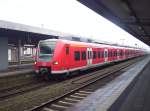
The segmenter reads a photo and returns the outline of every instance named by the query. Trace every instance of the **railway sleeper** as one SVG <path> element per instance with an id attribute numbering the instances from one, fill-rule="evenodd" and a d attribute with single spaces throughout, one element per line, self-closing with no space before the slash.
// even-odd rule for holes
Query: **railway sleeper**
<path id="1" fill-rule="evenodd" d="M 49 107 L 52 109 L 60 111 L 68 109 L 70 106 L 66 106 L 57 104 L 53 104 Z"/>
<path id="2" fill-rule="evenodd" d="M 58 110 L 54 110 L 46 107 L 47 108 L 45 108 L 41 111 L 60 111 Z"/>

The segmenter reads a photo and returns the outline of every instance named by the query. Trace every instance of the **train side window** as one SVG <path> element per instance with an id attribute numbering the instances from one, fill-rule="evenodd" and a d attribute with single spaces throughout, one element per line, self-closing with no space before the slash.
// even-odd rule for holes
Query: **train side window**
<path id="1" fill-rule="evenodd" d="M 86 60 L 86 52 L 84 51 L 81 52 L 82 56 L 82 60 Z"/>
<path id="2" fill-rule="evenodd" d="M 120 50 L 117 51 L 117 56 L 120 56 Z"/>
<path id="3" fill-rule="evenodd" d="M 96 59 L 96 51 L 93 51 L 93 59 Z"/>
<path id="4" fill-rule="evenodd" d="M 100 51 L 98 51 L 98 58 L 100 58 Z"/>
<path id="5" fill-rule="evenodd" d="M 69 47 L 67 45 L 66 50 L 66 55 L 70 54 L 69 53 Z"/>
<path id="6" fill-rule="evenodd" d="M 108 53 L 108 57 L 112 57 L 111 51 L 109 52 Z"/>
<path id="7" fill-rule="evenodd" d="M 112 51 L 110 51 L 110 57 L 112 57 Z"/>
<path id="8" fill-rule="evenodd" d="M 78 61 L 80 60 L 80 52 L 79 51 L 75 51 L 74 54 L 75 60 Z"/>
<path id="9" fill-rule="evenodd" d="M 115 50 L 114 55 L 115 56 L 117 56 L 117 52 Z"/>
<path id="10" fill-rule="evenodd" d="M 103 58 L 104 57 L 103 50 L 101 53 L 101 58 Z"/>
<path id="11" fill-rule="evenodd" d="M 120 50 L 120 56 L 122 56 L 122 50 Z"/>
<path id="12" fill-rule="evenodd" d="M 115 55 L 113 50 L 112 53 L 113 58 Z"/>

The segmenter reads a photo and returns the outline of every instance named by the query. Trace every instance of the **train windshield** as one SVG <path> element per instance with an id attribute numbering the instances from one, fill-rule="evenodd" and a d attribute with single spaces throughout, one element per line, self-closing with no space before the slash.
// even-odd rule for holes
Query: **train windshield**
<path id="1" fill-rule="evenodd" d="M 40 61 L 50 61 L 52 58 L 56 44 L 56 41 L 48 41 L 46 42 L 40 42 L 39 47 L 40 51 L 39 49 L 39 57 Z"/>

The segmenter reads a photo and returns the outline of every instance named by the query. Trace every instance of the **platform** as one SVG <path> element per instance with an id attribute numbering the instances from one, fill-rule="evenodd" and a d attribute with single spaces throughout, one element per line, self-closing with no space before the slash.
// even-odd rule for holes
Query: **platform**
<path id="1" fill-rule="evenodd" d="M 150 61 L 142 72 L 141 72 L 139 77 L 137 78 L 136 83 L 132 88 L 122 103 L 117 105 L 113 108 L 112 108 L 108 111 L 150 111 Z"/>
<path id="2" fill-rule="evenodd" d="M 147 103 L 146 102 L 150 101 L 149 97 L 150 99 L 150 87 L 147 86 L 150 86 L 150 73 L 149 75 L 150 69 L 150 65 L 149 60 L 150 62 L 150 55 L 143 60 L 139 62 L 133 67 L 123 74 L 119 76 L 115 79 L 109 83 L 105 86 L 99 89 L 77 104 L 77 105 L 70 109 L 68 110 L 71 111 L 144 111 L 142 110 L 138 110 L 138 107 L 141 108 L 143 107 L 143 104 L 146 106 L 150 105 L 150 102 L 149 104 Z M 150 107 L 149 108 L 149 110 L 143 110 L 146 111 L 150 111 Z M 144 84 L 141 82 L 144 81 Z M 146 73 L 148 74 L 143 74 Z M 147 98 L 145 97 L 148 96 Z"/>
<path id="3" fill-rule="evenodd" d="M 22 64 L 18 66 L 19 65 L 9 65 L 8 69 L 6 70 L 1 70 L 0 73 L 0 78 L 3 77 L 14 76 L 22 74 L 31 73 L 35 70 L 34 69 L 33 63 L 29 63 L 31 64 Z"/>

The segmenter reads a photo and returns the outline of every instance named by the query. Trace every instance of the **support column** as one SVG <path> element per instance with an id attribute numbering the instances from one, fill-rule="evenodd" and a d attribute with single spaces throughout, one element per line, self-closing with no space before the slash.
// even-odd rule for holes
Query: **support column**
<path id="1" fill-rule="evenodd" d="M 34 47 L 32 47 L 32 57 L 34 54 Z"/>
<path id="2" fill-rule="evenodd" d="M 3 70 L 8 68 L 8 38 L 4 37 L 0 37 L 0 70 Z"/>
<path id="3" fill-rule="evenodd" d="M 21 40 L 18 40 L 18 49 L 17 53 L 18 51 L 17 55 L 18 59 L 17 58 L 18 62 L 18 66 L 22 65 L 21 64 Z"/>

